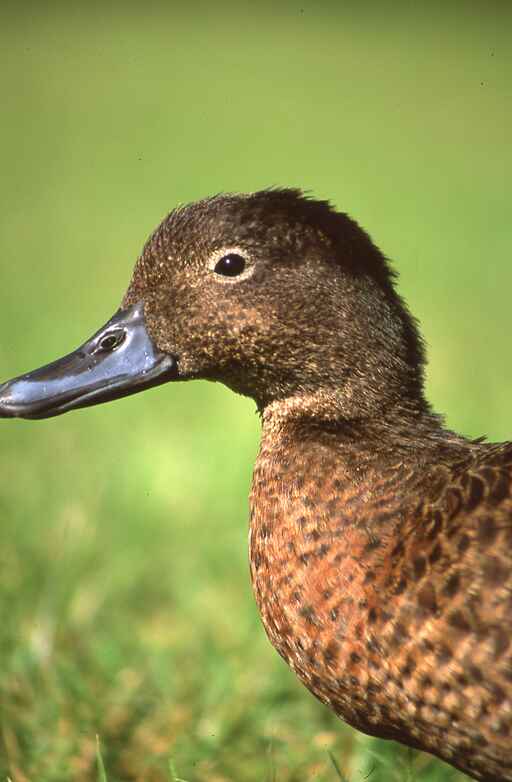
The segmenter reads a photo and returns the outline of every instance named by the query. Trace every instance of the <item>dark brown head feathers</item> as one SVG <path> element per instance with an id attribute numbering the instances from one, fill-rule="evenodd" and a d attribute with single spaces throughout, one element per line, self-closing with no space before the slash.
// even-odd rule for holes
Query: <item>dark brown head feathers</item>
<path id="1" fill-rule="evenodd" d="M 396 276 L 385 257 L 362 228 L 347 215 L 336 211 L 328 202 L 311 199 L 298 190 L 273 188 L 250 194 L 222 194 L 173 210 L 149 239 L 138 262 L 125 304 L 144 299 L 149 324 L 160 347 L 182 353 L 181 369 L 191 376 L 213 377 L 256 399 L 260 407 L 279 397 L 307 392 L 322 385 L 345 393 L 345 416 L 364 415 L 381 400 L 386 407 L 402 396 L 414 407 L 428 409 L 422 394 L 424 354 L 417 328 L 394 286 Z M 219 285 L 208 264 L 221 251 L 236 248 L 254 264 L 254 275 L 229 288 Z M 183 344 L 183 333 L 166 339 L 177 326 L 175 307 L 182 313 L 182 328 L 196 306 L 200 308 L 192 321 L 199 334 L 194 356 Z M 236 346 L 221 354 L 221 346 L 230 342 L 237 333 Z M 216 340 L 209 349 L 202 328 Z M 205 351 L 215 357 L 211 363 L 205 360 Z"/>

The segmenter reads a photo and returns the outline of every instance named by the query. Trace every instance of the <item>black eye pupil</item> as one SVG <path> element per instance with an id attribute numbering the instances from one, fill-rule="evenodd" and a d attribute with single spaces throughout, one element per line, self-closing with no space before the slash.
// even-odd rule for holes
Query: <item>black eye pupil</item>
<path id="1" fill-rule="evenodd" d="M 214 270 L 215 272 L 224 276 L 234 277 L 239 275 L 245 270 L 245 260 L 241 255 L 234 253 L 229 253 L 221 258 L 216 264 Z"/>

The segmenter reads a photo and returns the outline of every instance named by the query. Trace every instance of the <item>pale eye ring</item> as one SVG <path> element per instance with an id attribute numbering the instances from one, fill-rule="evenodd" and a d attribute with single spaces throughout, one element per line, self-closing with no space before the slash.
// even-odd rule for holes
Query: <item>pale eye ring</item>
<path id="1" fill-rule="evenodd" d="M 244 257 L 238 253 L 230 252 L 220 258 L 216 263 L 213 270 L 218 274 L 227 277 L 236 277 L 241 275 L 244 271 L 246 267 L 246 261 Z"/>

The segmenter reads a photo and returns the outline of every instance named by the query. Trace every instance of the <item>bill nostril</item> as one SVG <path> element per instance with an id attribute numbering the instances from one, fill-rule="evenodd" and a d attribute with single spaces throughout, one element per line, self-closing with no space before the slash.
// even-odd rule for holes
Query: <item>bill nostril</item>
<path id="1" fill-rule="evenodd" d="M 102 337 L 99 341 L 98 346 L 98 350 L 105 352 L 114 351 L 124 340 L 126 334 L 124 330 L 118 330 L 109 332 Z"/>

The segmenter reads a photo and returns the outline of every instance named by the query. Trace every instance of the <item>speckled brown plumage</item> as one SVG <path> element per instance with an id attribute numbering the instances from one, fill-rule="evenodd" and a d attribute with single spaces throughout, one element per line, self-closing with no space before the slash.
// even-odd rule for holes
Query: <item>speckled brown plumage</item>
<path id="1" fill-rule="evenodd" d="M 166 218 L 144 247 L 122 307 L 143 303 L 146 328 L 158 350 L 175 358 L 178 379 L 208 378 L 254 398 L 262 418 L 262 440 L 251 491 L 250 562 L 255 595 L 269 639 L 309 690 L 351 725 L 370 734 L 396 740 L 436 755 L 479 780 L 512 780 L 512 443 L 493 445 L 469 440 L 446 430 L 423 396 L 424 351 L 414 322 L 395 290 L 389 264 L 362 229 L 348 217 L 293 190 L 271 190 L 249 195 L 218 196 L 177 210 Z M 217 261 L 231 252 L 244 259 L 243 272 L 227 278 L 218 273 Z M 4 407 L 12 409 L 13 385 L 4 385 Z"/>
<path id="2" fill-rule="evenodd" d="M 294 192 L 273 191 L 245 197 L 219 197 L 172 214 L 148 244 L 136 270 L 126 303 L 144 298 L 156 344 L 179 355 L 182 372 L 220 380 L 255 398 L 262 414 L 263 434 L 251 492 L 250 561 L 255 594 L 269 640 L 312 692 L 355 728 L 432 752 L 479 779 L 512 780 L 512 579 L 510 566 L 512 546 L 512 444 L 494 445 L 468 441 L 444 429 L 422 397 L 423 351 L 414 323 L 393 288 L 390 268 L 364 232 L 345 215 L 337 215 L 324 203 L 306 201 Z M 213 288 L 198 282 L 205 260 L 215 249 L 235 247 L 251 257 L 257 268 L 251 279 Z M 182 322 L 194 323 L 208 321 L 208 340 L 202 327 L 183 335 Z"/>
<path id="3" fill-rule="evenodd" d="M 254 590 L 268 638 L 309 690 L 355 728 L 432 752 L 478 779 L 512 780 L 512 578 L 510 565 L 512 546 L 512 444 L 494 445 L 468 441 L 444 429 L 422 396 L 423 352 L 414 323 L 393 288 L 391 269 L 365 233 L 352 220 L 294 192 L 270 191 L 247 197 L 218 197 L 172 214 L 149 242 L 138 265 L 125 304 L 142 298 L 156 344 L 178 355 L 184 375 L 211 377 L 255 398 L 262 414 L 263 434 L 251 492 L 250 559 Z M 204 285 L 200 271 L 213 251 L 236 247 L 257 265 L 251 278 L 234 285 Z"/>
<path id="4" fill-rule="evenodd" d="M 264 415 L 262 447 L 254 475 L 250 545 L 251 570 L 255 592 L 269 639 L 307 687 L 351 725 L 373 735 L 395 739 L 438 755 L 480 779 L 512 779 L 511 725 L 512 649 L 509 638 L 512 601 L 510 558 L 512 539 L 510 484 L 512 446 L 472 446 L 464 453 L 459 443 L 401 443 L 379 426 L 372 433 L 340 424 L 315 430 L 301 422 L 283 425 L 278 415 Z"/>

